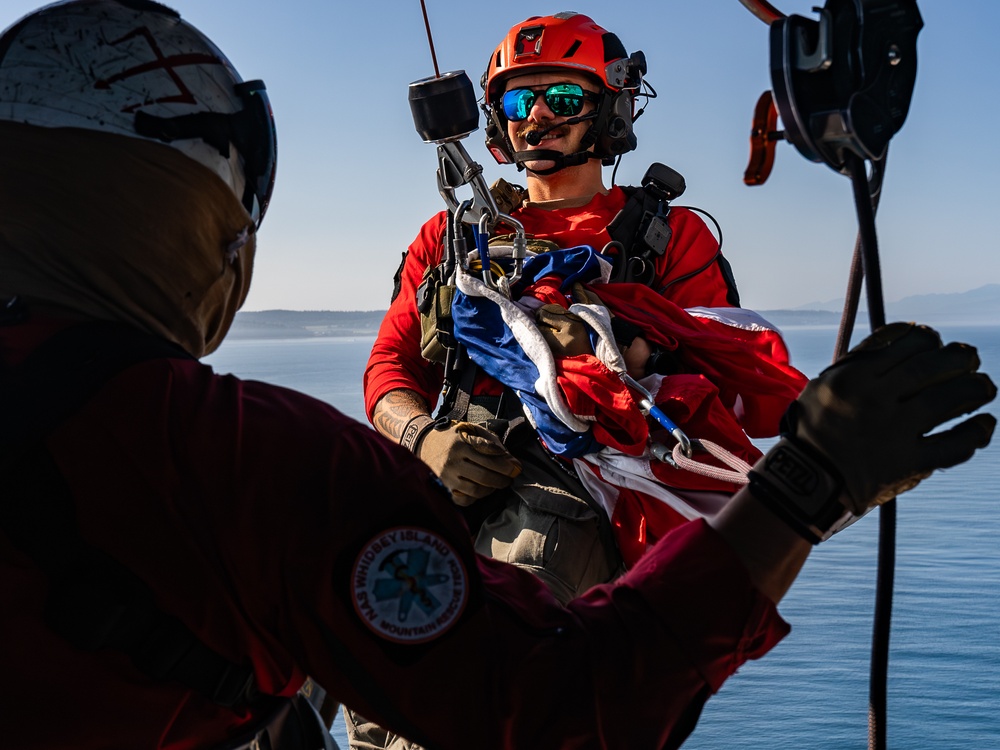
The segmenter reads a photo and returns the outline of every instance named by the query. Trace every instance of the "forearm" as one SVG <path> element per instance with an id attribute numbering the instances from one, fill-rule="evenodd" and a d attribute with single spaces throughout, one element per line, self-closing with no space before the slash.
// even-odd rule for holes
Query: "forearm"
<path id="1" fill-rule="evenodd" d="M 756 499 L 749 488 L 742 488 L 732 499 L 721 512 L 709 520 L 709 524 L 724 538 L 742 562 L 757 589 L 775 603 L 779 602 L 787 592 L 809 555 L 812 545 Z"/>
<path id="2" fill-rule="evenodd" d="M 520 568 L 475 556 L 468 530 L 449 498 L 425 467 L 396 446 L 336 413 L 329 413 L 329 430 L 308 429 L 299 441 L 281 440 L 265 429 L 250 455 L 268 455 L 274 466 L 263 485 L 256 472 L 246 472 L 247 488 L 234 493 L 261 539 L 275 533 L 275 521 L 288 528 L 275 535 L 276 553 L 291 562 L 279 568 L 270 596 L 261 595 L 260 567 L 242 544 L 226 544 L 234 570 L 240 589 L 241 614 L 279 653 L 265 662 L 273 674 L 279 664 L 294 664 L 359 713 L 428 747 L 496 749 L 561 746 L 624 748 L 661 747 L 688 714 L 748 658 L 758 658 L 787 631 L 771 602 L 755 590 L 727 543 L 701 521 L 686 524 L 662 540 L 622 580 L 594 588 L 567 608 L 558 604 L 541 580 Z M 430 562 L 425 585 L 434 598 L 407 603 L 386 593 L 392 559 L 416 565 L 424 554 Z M 554 690 L 569 709 L 554 717 L 550 709 Z M 228 513 L 217 515 L 224 539 L 233 535 Z M 288 675 L 272 674 L 272 689 L 279 689 Z M 287 615 L 272 617 L 278 601 L 287 606 Z M 414 675 L 432 690 L 414 689 Z M 307 557 L 297 553 L 304 544 L 315 551 Z M 413 629 L 402 642 L 400 629 Z"/>
<path id="3" fill-rule="evenodd" d="M 415 392 L 407 389 L 396 389 L 387 393 L 377 402 L 372 415 L 372 423 L 378 433 L 398 443 L 407 425 L 415 416 L 430 415 L 430 408 L 425 399 Z"/>

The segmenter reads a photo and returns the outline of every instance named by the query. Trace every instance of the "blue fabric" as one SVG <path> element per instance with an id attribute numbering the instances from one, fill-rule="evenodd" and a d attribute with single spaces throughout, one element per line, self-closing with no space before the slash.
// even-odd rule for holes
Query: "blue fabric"
<path id="1" fill-rule="evenodd" d="M 548 405 L 534 389 L 540 372 L 526 354 L 503 319 L 500 308 L 484 297 L 470 297 L 457 290 L 452 309 L 455 338 L 465 345 L 471 360 L 490 376 L 514 390 L 531 414 L 540 435 L 553 453 L 571 458 L 591 453 L 601 448 L 590 432 L 578 433 L 565 426 L 552 412 Z M 545 276 L 555 275 L 562 278 L 560 289 L 566 291 L 576 282 L 587 283 L 601 278 L 601 257 L 588 245 L 553 251 L 530 257 L 525 262 L 519 287 L 529 286 Z"/>

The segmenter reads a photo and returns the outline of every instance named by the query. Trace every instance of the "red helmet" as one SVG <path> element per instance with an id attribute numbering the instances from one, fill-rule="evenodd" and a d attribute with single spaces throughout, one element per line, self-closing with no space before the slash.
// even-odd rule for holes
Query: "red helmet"
<path id="1" fill-rule="evenodd" d="M 488 101 L 493 102 L 500 93 L 499 89 L 503 81 L 513 75 L 541 69 L 557 70 L 562 69 L 593 75 L 612 91 L 619 91 L 625 86 L 628 55 L 617 36 L 607 31 L 585 15 L 572 12 L 563 12 L 551 16 L 530 18 L 512 28 L 491 57 L 483 82 Z"/>
<path id="2" fill-rule="evenodd" d="M 618 37 L 600 26 L 587 16 L 573 12 L 562 12 L 551 16 L 532 17 L 512 27 L 491 57 L 481 82 L 485 95 L 484 109 L 487 115 L 487 145 L 499 163 L 520 162 L 506 133 L 506 118 L 497 103 L 507 78 L 524 73 L 567 70 L 592 76 L 603 88 L 597 116 L 584 142 L 585 148 L 594 145 L 593 157 L 610 164 L 616 156 L 636 148 L 636 140 L 632 131 L 634 95 L 641 87 L 646 61 L 640 51 L 630 57 Z"/>

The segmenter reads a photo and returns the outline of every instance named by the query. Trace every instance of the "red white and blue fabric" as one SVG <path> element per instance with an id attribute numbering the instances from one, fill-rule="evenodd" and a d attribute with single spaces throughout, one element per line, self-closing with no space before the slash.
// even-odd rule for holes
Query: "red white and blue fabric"
<path id="1" fill-rule="evenodd" d="M 626 369 L 610 329 L 611 314 L 639 326 L 649 343 L 674 353 L 684 371 L 670 376 L 650 375 L 639 382 L 652 394 L 654 403 L 692 439 L 712 441 L 751 465 L 761 454 L 749 438 L 776 436 L 781 415 L 807 382 L 805 376 L 789 364 L 789 354 L 778 330 L 756 312 L 740 308 L 681 308 L 644 285 L 608 283 L 610 265 L 587 245 L 533 256 L 526 260 L 521 283 L 529 290 L 513 301 L 475 277 L 459 273 L 453 312 L 456 338 L 465 345 L 472 360 L 483 370 L 516 391 L 532 423 L 551 452 L 573 462 L 586 486 L 605 508 L 614 525 L 626 564 L 635 562 L 647 546 L 684 521 L 707 514 L 718 506 L 719 492 L 728 497 L 739 485 L 669 465 L 653 457 L 649 441 L 672 445 L 675 439 L 646 416 L 620 375 Z M 593 353 L 555 357 L 536 325 L 533 309 L 558 301 L 590 326 Z M 569 294 L 574 282 L 583 282 L 606 306 L 574 303 Z M 697 461 L 722 468 L 722 464 L 706 453 L 695 453 Z"/>
<path id="2" fill-rule="evenodd" d="M 484 371 L 515 391 L 524 405 L 528 417 L 553 453 L 570 458 L 599 450 L 601 445 L 590 432 L 590 422 L 573 414 L 559 386 L 556 359 L 538 328 L 533 311 L 543 302 L 532 295 L 523 295 L 517 300 L 510 299 L 474 276 L 459 272 L 456 281 L 457 291 L 452 307 L 455 338 L 466 347 L 469 357 Z M 605 282 L 610 276 L 611 264 L 587 245 L 531 256 L 525 262 L 521 278 L 521 284 L 530 285 L 543 278 L 558 278 L 560 289 L 570 289 L 575 282 Z"/>

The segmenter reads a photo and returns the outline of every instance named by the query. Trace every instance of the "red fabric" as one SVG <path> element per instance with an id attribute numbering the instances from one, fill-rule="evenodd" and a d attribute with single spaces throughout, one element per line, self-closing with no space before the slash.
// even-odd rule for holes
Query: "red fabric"
<path id="1" fill-rule="evenodd" d="M 569 407 L 576 416 L 592 423 L 593 437 L 602 444 L 632 455 L 640 455 L 645 448 L 648 431 L 646 421 L 633 397 L 621 378 L 610 370 L 594 355 L 585 354 L 569 357 L 556 358 L 557 381 Z"/>
<path id="2" fill-rule="evenodd" d="M 400 291 L 385 316 L 368 362 L 364 378 L 365 409 L 370 419 L 377 402 L 391 390 L 405 388 L 418 393 L 433 407 L 444 383 L 441 367 L 424 361 L 419 352 L 420 324 L 415 301 L 416 292 L 426 268 L 440 262 L 446 214 L 442 211 L 425 223 L 407 252 L 400 276 Z M 678 207 L 671 211 L 668 221 L 674 235 L 666 253 L 657 259 L 654 287 L 670 284 L 665 296 L 680 308 L 699 306 L 727 307 L 727 287 L 718 265 L 710 262 L 719 248 L 714 236 L 694 212 Z M 566 248 L 587 244 L 600 251 L 610 239 L 606 227 L 626 203 L 625 192 L 616 187 L 606 195 L 598 195 L 587 205 L 580 208 L 548 210 L 528 207 L 514 211 L 513 216 L 523 223 L 529 236 L 551 240 Z M 476 392 L 500 392 L 497 383 L 477 380 Z M 707 269 L 691 277 L 672 283 L 706 265 Z M 622 285 L 625 294 L 637 284 Z"/>
<path id="3" fill-rule="evenodd" d="M 665 529 L 667 533 L 676 528 L 687 523 L 687 519 L 664 503 L 645 493 L 627 489 L 619 489 L 619 497 L 611 520 L 621 556 L 626 565 L 631 567 L 641 559 L 655 542 L 663 536 L 659 532 Z"/>
<path id="4" fill-rule="evenodd" d="M 762 454 L 747 437 L 733 415 L 719 401 L 717 388 L 703 376 L 683 374 L 663 378 L 658 389 L 654 389 L 654 400 L 669 418 L 681 427 L 687 435 L 715 443 L 752 466 Z M 614 495 L 611 521 L 623 560 L 628 568 L 634 565 L 650 546 L 688 519 L 673 509 L 653 492 L 645 492 L 618 482 L 609 482 L 608 492 Z M 669 465 L 655 459 L 637 458 L 633 468 L 639 477 L 656 480 L 663 485 L 656 492 L 717 492 L 731 494 L 738 490 L 740 485 Z M 647 434 L 655 441 L 672 448 L 675 440 L 663 427 L 649 421 L 636 430 L 644 429 L 647 423 L 653 424 Z M 732 469 L 707 453 L 695 452 L 693 458 L 700 463 L 728 470 Z M 599 477 L 604 477 L 598 467 L 591 465 L 591 470 Z M 622 451 L 636 457 L 641 451 Z M 602 415 L 594 425 L 598 424 L 608 416 Z"/>
<path id="5" fill-rule="evenodd" d="M 567 309 L 571 303 L 568 298 L 568 295 L 561 290 L 561 286 L 563 282 L 562 276 L 550 276 L 543 277 L 534 283 L 526 287 L 522 293 L 522 297 L 529 296 L 534 298 L 545 304 L 555 304 Z"/>
<path id="6" fill-rule="evenodd" d="M 640 285 L 605 284 L 592 286 L 614 314 L 643 328 L 645 336 L 651 343 L 676 352 L 686 371 L 702 374 L 719 387 L 721 400 L 728 409 L 740 411 L 740 423 L 750 437 L 769 437 L 777 434 L 780 418 L 790 402 L 797 398 L 808 379 L 791 365 L 787 349 L 779 332 L 773 329 L 744 329 L 690 314 L 671 301 Z"/>
<path id="7" fill-rule="evenodd" d="M 154 360 L 135 366 L 117 377 L 51 436 L 48 445 L 71 489 L 82 537 L 132 570 L 150 586 L 160 607 L 181 619 L 205 643 L 233 661 L 251 659 L 263 690 L 288 694 L 309 674 L 337 698 L 371 719 L 440 748 L 591 747 L 661 747 L 682 717 L 747 659 L 762 656 L 788 631 L 770 602 L 754 590 L 731 549 L 706 524 L 687 524 L 650 551 L 628 575 L 561 608 L 534 575 L 473 554 L 467 530 L 421 461 L 325 404 L 281 388 L 219 375 L 197 362 Z M 30 750 L 212 749 L 256 717 L 233 715 L 176 685 L 151 682 L 117 652 L 81 653 L 46 628 L 41 618 L 48 584 L 35 565 L 0 536 L 0 642 L 17 646 L 0 650 L 0 705 L 4 746 Z M 417 647 L 390 643 L 369 631 L 351 605 L 353 563 L 369 542 L 398 524 L 433 530 L 455 548 L 469 573 L 470 599 L 460 619 L 448 633 Z M 27 350 L 41 335 L 41 327 L 0 327 L 0 352 Z M 553 674 L 558 676 L 561 711 L 550 712 Z"/>
<path id="8" fill-rule="evenodd" d="M 653 394 L 656 405 L 691 438 L 714 442 L 751 465 L 762 455 L 748 438 L 776 435 L 783 412 L 805 385 L 807 378 L 789 364 L 787 350 L 777 330 L 759 327 L 744 329 L 712 319 L 692 316 L 649 290 L 639 286 L 624 295 L 624 285 L 593 285 L 594 289 L 616 315 L 642 326 L 652 342 L 674 351 L 686 372 L 665 376 Z M 634 404 L 630 415 L 617 410 L 630 408 L 623 400 L 621 380 L 604 368 L 591 365 L 569 377 L 560 370 L 560 384 L 575 412 L 590 399 L 595 437 L 601 429 L 602 441 L 630 455 L 641 454 L 647 436 L 671 448 L 675 440 L 651 419 L 638 424 Z M 686 519 L 654 496 L 635 489 L 618 487 L 611 519 L 625 565 L 632 566 L 646 549 Z M 670 490 L 736 492 L 738 485 L 655 461 L 645 461 L 643 469 Z M 696 452 L 693 458 L 703 464 L 731 469 L 707 453 Z M 646 431 L 646 424 L 654 425 L 651 433 Z M 556 363 L 566 367 L 566 359 Z"/>

